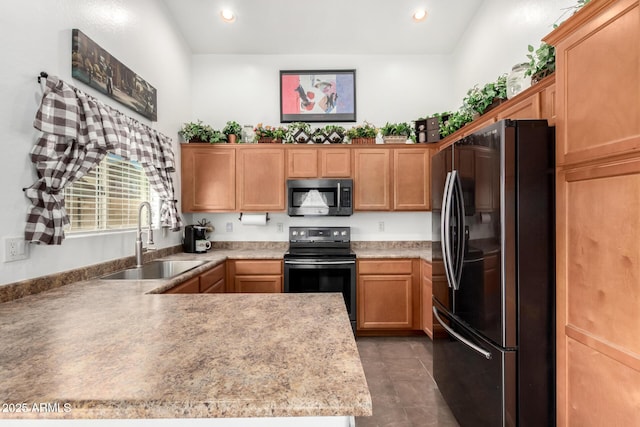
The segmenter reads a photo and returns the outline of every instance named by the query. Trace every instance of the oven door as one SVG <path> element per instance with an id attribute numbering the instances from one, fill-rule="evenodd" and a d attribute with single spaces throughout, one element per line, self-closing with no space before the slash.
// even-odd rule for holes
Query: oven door
<path id="1" fill-rule="evenodd" d="M 356 281 L 356 264 L 355 259 L 317 258 L 293 258 L 284 260 L 284 292 L 301 293 L 310 292 L 314 293 L 323 292 L 337 292 L 342 293 L 352 326 L 355 331 L 356 309 L 355 285 Z"/>

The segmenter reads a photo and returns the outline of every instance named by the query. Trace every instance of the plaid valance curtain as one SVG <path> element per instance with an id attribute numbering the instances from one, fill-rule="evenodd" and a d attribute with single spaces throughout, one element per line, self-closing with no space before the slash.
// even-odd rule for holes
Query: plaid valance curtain
<path id="1" fill-rule="evenodd" d="M 139 162 L 143 167 L 151 185 L 163 202 L 160 215 L 162 226 L 175 231 L 183 225 L 177 209 L 171 173 L 175 171 L 174 155 L 170 138 L 106 105 L 56 77 L 48 76 L 40 107 L 36 114 L 33 126 L 44 133 L 31 150 L 31 160 L 36 169 L 38 180 L 30 187 L 25 189 L 25 194 L 32 203 L 27 219 L 25 241 L 49 244 L 61 244 L 64 237 L 64 227 L 69 221 L 64 205 L 63 188 L 86 174 L 101 161 L 109 151 L 126 159 Z"/>

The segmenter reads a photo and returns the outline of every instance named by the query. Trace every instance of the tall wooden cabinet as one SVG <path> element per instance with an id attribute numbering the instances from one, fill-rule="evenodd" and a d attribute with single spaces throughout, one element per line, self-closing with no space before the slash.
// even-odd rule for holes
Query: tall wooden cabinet
<path id="1" fill-rule="evenodd" d="M 232 149 L 214 149 L 208 144 L 181 144 L 182 210 L 186 212 L 206 212 L 233 211 L 236 207 L 236 151 Z"/>
<path id="2" fill-rule="evenodd" d="M 636 0 L 593 0 L 546 37 L 545 41 L 556 46 L 557 206 L 557 404 L 559 426 L 640 425 L 640 2 Z"/>

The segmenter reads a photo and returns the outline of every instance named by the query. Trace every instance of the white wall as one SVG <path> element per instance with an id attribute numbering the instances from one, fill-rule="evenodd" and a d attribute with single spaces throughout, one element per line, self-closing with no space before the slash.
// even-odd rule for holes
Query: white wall
<path id="1" fill-rule="evenodd" d="M 24 0 L 18 2 L 0 1 L 0 53 L 3 65 L 0 69 L 0 137 L 3 142 L 0 195 L 2 202 L 0 213 L 0 237 L 23 237 L 28 202 L 21 189 L 31 185 L 35 179 L 35 173 L 27 155 L 39 135 L 32 125 L 40 100 L 41 90 L 35 79 L 41 70 L 55 75 L 79 87 L 110 105 L 173 138 L 177 148 L 177 131 L 183 121 L 189 120 L 190 102 L 191 54 L 183 40 L 174 30 L 172 22 L 162 2 L 151 0 L 126 1 L 122 0 L 103 1 L 93 0 Z M 71 32 L 72 28 L 78 28 L 154 86 L 158 92 L 158 122 L 152 123 L 125 107 L 96 92 L 71 78 Z M 26 260 L 4 263 L 4 243 L 0 238 L 0 285 L 134 254 L 134 233 L 66 239 L 61 246 L 31 245 L 30 258 Z M 165 237 L 159 236 L 157 241 L 159 248 L 174 245 L 180 242 L 180 233 L 168 233 Z"/>
<path id="2" fill-rule="evenodd" d="M 367 120 L 380 127 L 387 122 L 407 122 L 443 109 L 449 96 L 449 88 L 453 82 L 450 74 L 451 62 L 449 56 L 401 55 L 193 55 L 192 106 L 193 119 L 200 119 L 216 128 L 220 128 L 229 120 L 235 120 L 243 124 L 254 125 L 258 123 L 279 125 L 279 70 L 296 69 L 356 69 L 356 98 L 357 124 Z M 350 127 L 353 123 L 346 123 L 344 127 Z"/>
<path id="3" fill-rule="evenodd" d="M 192 90 L 193 120 L 200 119 L 219 129 L 229 120 L 251 125 L 261 123 L 279 126 L 279 70 L 294 69 L 356 69 L 356 95 L 357 123 L 368 121 L 378 126 L 391 122 L 410 121 L 442 110 L 446 107 L 452 83 L 450 57 L 438 55 L 305 55 L 194 55 Z M 225 241 L 253 240 L 264 241 L 270 240 L 287 241 L 287 227 L 301 225 L 323 225 L 352 226 L 352 240 L 431 240 L 430 213 L 357 213 L 348 218 L 291 218 L 284 214 L 271 214 L 273 219 L 264 227 L 240 225 L 238 215 L 212 214 L 206 216 L 217 227 L 212 240 Z M 196 221 L 204 217 L 200 215 L 186 215 L 187 220 Z M 234 232 L 226 232 L 226 222 L 233 222 Z M 379 221 L 385 222 L 385 232 L 379 232 Z M 277 223 L 283 223 L 283 233 L 277 233 Z M 344 123 L 349 128 L 353 123 Z"/>
<path id="4" fill-rule="evenodd" d="M 213 241 L 288 241 L 288 226 L 351 226 L 351 239 L 355 241 L 430 241 L 432 236 L 431 229 L 431 212 L 363 212 L 356 213 L 349 217 L 290 217 L 284 213 L 269 213 L 269 220 L 265 226 L 243 225 L 239 219 L 239 214 L 194 214 L 184 215 L 192 224 L 207 218 L 216 229 L 208 237 Z M 227 231 L 227 224 L 231 224 L 232 231 Z M 282 231 L 277 227 L 282 223 Z"/>
<path id="5" fill-rule="evenodd" d="M 510 72 L 513 65 L 527 61 L 527 48 L 529 44 L 537 48 L 542 38 L 553 30 L 553 24 L 567 18 L 570 14 L 566 9 L 575 5 L 577 0 L 485 0 L 476 13 L 454 53 L 453 62 L 453 70 L 454 86 L 448 97 L 453 101 L 447 108 L 456 111 L 461 105 L 466 92 L 476 84 L 482 85 L 496 80 L 498 76 Z"/>

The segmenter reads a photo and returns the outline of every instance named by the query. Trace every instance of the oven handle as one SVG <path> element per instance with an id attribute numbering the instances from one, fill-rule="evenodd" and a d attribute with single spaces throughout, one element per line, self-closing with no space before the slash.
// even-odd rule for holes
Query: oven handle
<path id="1" fill-rule="evenodd" d="M 339 182 L 337 184 L 337 209 L 339 210 L 341 209 L 341 205 L 340 201 L 341 197 L 341 186 Z"/>
<path id="2" fill-rule="evenodd" d="M 303 261 L 289 260 L 285 260 L 284 262 L 285 264 L 298 265 L 346 265 L 355 264 L 355 261 Z"/>

